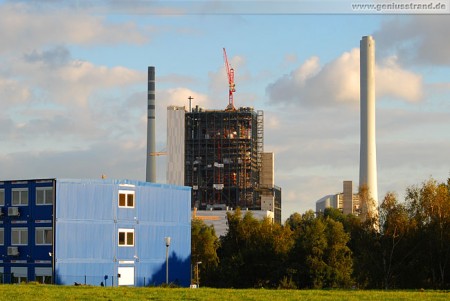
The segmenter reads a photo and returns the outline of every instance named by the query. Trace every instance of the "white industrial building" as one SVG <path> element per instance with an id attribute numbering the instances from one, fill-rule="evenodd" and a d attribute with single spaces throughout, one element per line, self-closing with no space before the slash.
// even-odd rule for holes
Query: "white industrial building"
<path id="1" fill-rule="evenodd" d="M 354 193 L 353 192 L 353 188 L 352 181 L 343 181 L 343 192 L 331 195 L 327 195 L 316 201 L 316 213 L 323 213 L 326 208 L 333 208 L 338 209 L 344 214 L 353 214 L 359 217 L 360 213 L 360 208 L 359 195 Z"/>

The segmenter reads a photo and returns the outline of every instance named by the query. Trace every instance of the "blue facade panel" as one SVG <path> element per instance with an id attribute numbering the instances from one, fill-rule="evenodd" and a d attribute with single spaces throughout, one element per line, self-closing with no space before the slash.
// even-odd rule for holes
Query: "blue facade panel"
<path id="1" fill-rule="evenodd" d="M 0 189 L 1 193 L 0 206 L 1 211 L 0 220 L 0 227 L 3 237 L 3 244 L 0 244 L 0 255 L 1 253 L 0 267 L 3 275 L 0 275 L 1 282 L 8 283 L 38 280 L 42 269 L 52 269 L 52 257 L 51 259 L 52 248 L 54 189 L 55 179 L 46 179 L 44 180 L 4 181 L 0 183 Z M 38 190 L 40 193 L 38 197 Z"/>
<path id="2" fill-rule="evenodd" d="M 165 282 L 166 245 L 163 238 L 169 235 L 172 239 L 169 249 L 169 281 L 185 286 L 190 285 L 190 217 L 190 188 L 184 187 L 125 180 L 69 180 L 57 179 L 56 187 L 55 263 L 55 281 L 60 284 L 72 284 L 76 282 L 98 285 L 102 282 L 106 285 L 134 285 L 139 286 L 153 284 L 157 285 Z M 124 206 L 119 201 L 119 193 L 133 193 L 131 206 Z M 121 237 L 119 233 L 133 233 L 132 239 Z"/>
<path id="3" fill-rule="evenodd" d="M 113 191 L 112 186 L 106 184 L 87 181 L 85 183 L 77 181 L 72 182 L 58 179 L 56 185 L 57 198 L 58 202 L 56 208 L 56 217 L 61 220 L 81 221 L 92 220 L 90 221 L 109 220 L 113 217 L 113 205 L 112 207 Z"/>

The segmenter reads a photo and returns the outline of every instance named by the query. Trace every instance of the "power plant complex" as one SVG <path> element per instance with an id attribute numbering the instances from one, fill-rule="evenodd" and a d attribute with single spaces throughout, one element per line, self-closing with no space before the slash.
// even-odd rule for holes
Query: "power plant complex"
<path id="1" fill-rule="evenodd" d="M 76 283 L 113 286 L 143 286 L 174 282 L 187 287 L 191 282 L 191 217 L 203 219 L 214 225 L 218 236 L 226 234 L 226 213 L 237 208 L 252 212 L 256 218 L 268 218 L 277 223 L 281 223 L 281 188 L 275 185 L 274 168 L 274 153 L 264 151 L 264 112 L 250 107 L 235 107 L 233 95 L 235 91 L 234 70 L 229 66 L 225 48 L 224 56 L 229 85 L 228 104 L 224 110 L 207 110 L 197 106 L 187 108 L 176 106 L 167 106 L 167 184 L 156 184 L 155 113 L 155 67 L 148 67 L 146 181 L 98 179 L 59 179 L 55 178 L 0 181 L 0 283 L 18 283 L 32 281 L 59 284 Z M 327 196 L 316 202 L 317 212 L 329 207 L 339 208 L 345 213 L 376 215 L 377 197 L 377 179 L 375 133 L 375 41 L 369 36 L 361 39 L 361 137 L 359 186 L 367 188 L 368 194 L 367 200 L 353 193 L 352 181 L 344 181 L 344 193 Z"/>

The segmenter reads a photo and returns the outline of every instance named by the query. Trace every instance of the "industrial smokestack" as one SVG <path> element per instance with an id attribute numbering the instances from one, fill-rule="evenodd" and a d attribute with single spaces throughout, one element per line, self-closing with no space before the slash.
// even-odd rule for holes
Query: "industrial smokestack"
<path id="1" fill-rule="evenodd" d="M 360 126 L 361 130 L 360 135 L 360 171 L 359 184 L 360 188 L 368 188 L 366 209 L 368 214 L 373 217 L 378 205 L 377 176 L 376 146 L 375 121 L 375 40 L 370 36 L 364 36 L 360 42 Z"/>
<path id="2" fill-rule="evenodd" d="M 146 160 L 147 158 L 146 167 L 146 182 L 156 182 L 156 171 L 155 148 L 155 92 L 155 67 L 151 66 L 148 69 L 148 110 L 147 133 L 147 149 Z"/>

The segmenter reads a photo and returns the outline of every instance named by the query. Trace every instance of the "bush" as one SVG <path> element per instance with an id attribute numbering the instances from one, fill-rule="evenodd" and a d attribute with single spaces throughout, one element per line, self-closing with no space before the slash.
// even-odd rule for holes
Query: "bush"
<path id="1" fill-rule="evenodd" d="M 292 277 L 290 277 L 284 276 L 280 281 L 279 286 L 278 284 L 278 289 L 297 289 L 297 285 L 295 283 L 292 279 Z"/>

